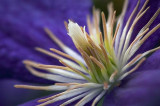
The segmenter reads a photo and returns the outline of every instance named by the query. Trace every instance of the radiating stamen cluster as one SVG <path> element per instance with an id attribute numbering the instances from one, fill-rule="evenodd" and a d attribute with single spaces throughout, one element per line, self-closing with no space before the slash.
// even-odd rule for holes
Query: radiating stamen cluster
<path id="1" fill-rule="evenodd" d="M 41 48 L 35 48 L 39 51 L 57 59 L 65 66 L 50 65 L 46 65 L 34 62 L 29 60 L 25 60 L 24 63 L 26 67 L 33 75 L 47 79 L 59 82 L 54 85 L 48 86 L 38 86 L 18 85 L 14 87 L 21 88 L 40 90 L 49 90 L 58 91 L 65 90 L 65 91 L 56 95 L 43 99 L 42 99 L 37 102 L 43 102 L 39 106 L 50 104 L 60 100 L 69 99 L 60 106 L 63 106 L 69 104 L 79 99 L 82 99 L 75 106 L 81 106 L 85 104 L 93 99 L 92 106 L 96 104 L 108 90 L 116 86 L 123 79 L 138 68 L 142 63 L 145 59 L 146 55 L 159 49 L 160 47 L 155 48 L 133 57 L 135 53 L 152 33 L 154 33 L 160 26 L 159 24 L 149 31 L 149 28 L 152 23 L 159 14 L 160 8 L 139 32 L 133 41 L 130 40 L 135 26 L 141 17 L 146 13 L 149 8 L 145 8 L 149 0 L 146 0 L 144 4 L 140 11 L 136 14 L 139 5 L 139 1 L 134 9 L 127 22 L 124 27 L 123 22 L 124 15 L 126 11 L 127 5 L 127 0 L 126 1 L 122 13 L 119 17 L 117 22 L 115 20 L 116 13 L 113 9 L 111 3 L 109 6 L 109 18 L 107 22 L 104 13 L 101 14 L 102 18 L 103 30 L 103 35 L 100 30 L 99 25 L 100 20 L 99 17 L 99 11 L 94 8 L 93 14 L 93 18 L 91 21 L 89 16 L 87 19 L 87 22 L 89 30 L 89 34 L 85 31 L 85 27 L 81 27 L 76 23 L 69 20 L 68 24 L 65 22 L 68 32 L 68 34 L 72 39 L 76 47 L 79 51 L 81 55 L 80 55 L 65 45 L 49 30 L 46 27 L 45 30 L 48 34 L 62 49 L 65 53 L 58 50 L 51 48 L 52 53 Z M 45 73 L 35 70 L 38 69 L 42 69 L 50 73 Z M 114 32 L 115 21 L 117 25 Z"/>

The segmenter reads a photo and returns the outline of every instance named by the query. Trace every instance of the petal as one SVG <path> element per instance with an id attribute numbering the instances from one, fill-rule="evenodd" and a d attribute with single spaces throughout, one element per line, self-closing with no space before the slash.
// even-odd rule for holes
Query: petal
<path id="1" fill-rule="evenodd" d="M 3 78 L 15 78 L 23 80 L 31 81 L 36 82 L 41 82 L 48 83 L 48 81 L 46 80 L 41 79 L 31 75 L 28 70 L 27 70 L 22 62 L 25 59 L 29 59 L 44 63 L 49 63 L 49 61 L 47 60 L 46 56 L 42 55 L 39 53 L 33 50 L 29 50 L 28 48 L 24 48 L 24 47 L 18 44 L 11 39 L 4 38 L 3 42 L 4 43 L 0 42 L 0 46 L 1 50 L 0 55 L 2 61 L 0 63 L 0 68 L 1 72 L 0 77 Z M 49 60 L 51 61 L 50 62 L 55 62 L 53 61 Z M 44 58 L 41 58 L 42 57 Z"/>
<path id="2" fill-rule="evenodd" d="M 105 106 L 106 104 L 110 106 L 122 106 L 120 105 L 127 106 L 141 106 L 152 105 L 157 106 L 159 102 L 158 101 L 160 98 L 160 91 L 159 93 L 160 85 L 160 78 L 159 80 L 160 71 L 158 70 L 148 70 L 150 71 L 137 72 L 129 76 L 124 80 L 126 81 L 122 81 L 122 84 L 118 87 L 112 91 L 107 95 L 105 97 L 103 105 Z"/>
<path id="3" fill-rule="evenodd" d="M 79 1 L 69 0 L 67 2 L 64 0 L 53 0 L 55 1 L 49 0 L 29 0 L 25 1 L 13 0 L 1 0 L 0 3 L 0 15 L 1 13 L 0 20 L 0 59 L 1 57 L 0 68 L 1 72 L 0 77 L 14 78 L 19 79 L 26 81 L 39 82 L 46 82 L 48 81 L 43 81 L 33 76 L 27 71 L 22 63 L 23 60 L 28 59 L 47 64 L 58 64 L 60 63 L 56 60 L 42 54 L 34 50 L 34 47 L 40 47 L 48 50 L 50 48 L 60 49 L 55 43 L 51 41 L 44 30 L 44 27 L 48 27 L 51 31 L 55 33 L 60 40 L 70 47 L 74 49 L 76 49 L 75 48 L 65 29 L 63 22 L 66 20 L 71 19 L 83 25 L 86 23 L 86 14 L 89 14 L 91 6 L 91 1 L 89 0 L 83 0 Z"/>
<path id="4" fill-rule="evenodd" d="M 21 82 L 16 80 L 10 79 L 4 79 L 2 80 L 1 78 L 0 83 L 0 94 L 1 94 L 0 98 L 1 102 L 0 100 L 0 106 L 17 106 L 17 104 L 24 103 L 26 101 L 28 101 L 34 98 L 35 98 L 46 95 L 51 93 L 51 92 L 39 90 L 39 91 L 24 89 L 19 89 L 12 87 L 16 84 L 31 84 L 29 83 Z"/>
<path id="5" fill-rule="evenodd" d="M 146 61 L 144 61 L 144 63 L 138 68 L 137 72 L 141 71 L 152 70 L 160 69 L 160 50 L 157 51 L 152 54 L 150 54 L 152 55 L 148 57 Z"/>

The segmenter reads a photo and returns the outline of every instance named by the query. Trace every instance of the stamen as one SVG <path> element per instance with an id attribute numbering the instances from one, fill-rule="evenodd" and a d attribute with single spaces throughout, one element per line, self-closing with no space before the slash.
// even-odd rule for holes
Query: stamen
<path id="1" fill-rule="evenodd" d="M 152 17 L 148 22 L 141 30 L 140 32 L 144 30 L 149 27 L 150 27 L 150 26 L 160 13 L 160 8 L 159 8 Z M 138 36 L 138 35 L 137 34 L 137 36 Z"/>
<path id="2" fill-rule="evenodd" d="M 126 51 L 124 55 L 123 62 L 124 65 L 130 58 L 129 57 L 129 52 L 132 52 L 132 48 L 139 42 L 140 38 L 142 38 L 149 30 L 149 28 L 148 28 L 137 37 L 136 38 L 130 45 Z"/>
<path id="3" fill-rule="evenodd" d="M 109 59 L 106 51 L 103 45 L 100 45 L 101 48 L 106 61 L 108 62 L 106 63 L 109 63 Z"/>
<path id="4" fill-rule="evenodd" d="M 36 67 L 38 66 L 38 63 L 37 63 L 33 61 L 28 60 L 24 60 L 23 63 L 23 64 Z"/>
<path id="5" fill-rule="evenodd" d="M 87 19 L 87 25 L 89 30 L 89 34 L 92 35 L 93 35 L 92 31 L 92 27 L 90 17 L 88 14 Z"/>
<path id="6" fill-rule="evenodd" d="M 79 71 L 70 66 L 64 62 L 62 61 L 64 60 L 60 60 L 61 63 L 65 66 L 71 69 L 72 70 L 76 73 L 80 75 L 86 79 L 86 80 L 90 81 L 90 78 L 89 78 L 85 75 Z"/>
<path id="7" fill-rule="evenodd" d="M 153 34 L 156 30 L 160 28 L 160 24 L 159 24 L 155 27 L 144 36 L 135 47 L 133 47 L 131 51 L 132 51 L 128 57 L 129 58 L 138 50 L 148 37 Z"/>
<path id="8" fill-rule="evenodd" d="M 76 104 L 75 106 L 83 106 L 84 105 L 91 100 L 96 96 L 97 96 L 97 95 L 101 90 L 102 89 L 97 89 L 95 90 L 91 92 L 89 92 L 91 93 L 87 95 Z"/>
<path id="9" fill-rule="evenodd" d="M 85 60 L 88 67 L 89 68 L 91 68 L 90 62 L 91 62 L 89 57 L 86 52 L 85 54 L 85 50 L 84 52 L 83 49 L 80 47 L 76 48 L 79 50 L 82 56 Z"/>
<path id="10" fill-rule="evenodd" d="M 147 55 L 153 52 L 155 52 L 155 51 L 160 49 L 160 45 L 159 47 L 149 50 L 145 52 L 135 61 L 131 64 L 130 65 L 129 67 L 124 67 L 123 71 L 124 70 L 128 70 L 126 69 L 128 68 L 134 65 L 134 63 L 135 65 L 137 61 L 138 61 Z"/>
<path id="11" fill-rule="evenodd" d="M 130 45 L 128 49 L 129 51 L 139 39 L 143 37 L 143 35 L 145 35 L 149 30 L 149 28 L 148 28 L 138 36 Z"/>
<path id="12" fill-rule="evenodd" d="M 131 35 L 133 31 L 134 27 L 139 20 L 146 12 L 149 8 L 149 7 L 139 15 L 133 22 L 130 29 L 129 30 L 127 36 L 126 34 L 126 38 L 122 52 L 122 58 L 124 56 L 124 52 L 125 52 L 128 46 L 131 36 Z"/>
<path id="13" fill-rule="evenodd" d="M 137 15 L 136 18 L 140 15 L 145 8 L 149 1 L 150 0 L 146 0 L 141 9 Z"/>
<path id="14" fill-rule="evenodd" d="M 150 31 L 146 34 L 147 35 L 143 37 L 141 41 L 141 44 L 151 35 L 158 29 L 160 28 L 160 24 L 159 24 Z"/>
<path id="15" fill-rule="evenodd" d="M 37 101 L 39 102 L 43 102 L 53 99 L 66 93 L 70 91 L 64 91 L 64 92 L 51 96 L 44 99 L 41 99 Z"/>
<path id="16" fill-rule="evenodd" d="M 65 43 L 63 43 L 51 32 L 48 28 L 44 28 L 44 29 L 50 38 L 55 42 L 62 48 L 63 48 L 67 47 L 63 44 Z M 67 27 L 67 29 L 68 29 L 68 28 Z"/>
<path id="17" fill-rule="evenodd" d="M 61 95 L 53 99 L 49 100 L 48 101 L 43 103 L 37 106 L 42 106 L 50 104 L 55 102 L 58 101 L 72 97 L 76 95 L 84 92 L 85 91 L 87 90 L 85 89 L 81 90 L 78 90 L 76 93 L 75 90 L 69 91 L 64 94 L 66 95 Z M 77 89 L 76 88 L 76 90 L 77 90 Z"/>
<path id="18" fill-rule="evenodd" d="M 112 18 L 110 28 L 111 28 L 111 32 L 110 30 L 111 34 L 110 36 L 112 40 L 113 40 L 113 31 L 115 19 L 116 15 L 116 11 L 114 11 Z"/>
<path id="19" fill-rule="evenodd" d="M 65 59 L 62 57 L 40 48 L 36 48 L 36 50 L 40 51 L 41 52 L 46 54 L 59 60 L 63 60 L 64 62 L 67 62 L 68 64 L 73 65 L 75 69 L 75 68 L 83 72 L 86 73 L 86 71 L 82 69 L 82 67 L 80 67 L 80 66 L 69 60 Z M 84 67 L 83 68 L 84 68 Z"/>
<path id="20" fill-rule="evenodd" d="M 114 79 L 118 72 L 116 69 L 113 74 L 110 76 L 109 80 L 110 82 L 114 82 Z"/>
<path id="21" fill-rule="evenodd" d="M 103 45 L 103 37 L 101 31 L 100 34 L 100 45 Z"/>
<path id="22" fill-rule="evenodd" d="M 97 15 L 95 8 L 93 6 L 93 13 L 94 19 L 94 23 L 96 30 L 96 32 L 99 32 L 99 24 L 98 20 L 99 14 Z"/>
<path id="23" fill-rule="evenodd" d="M 55 83 L 55 85 L 64 86 L 69 86 L 74 85 L 78 85 L 80 83 Z"/>
<path id="24" fill-rule="evenodd" d="M 50 50 L 57 53 L 58 54 L 70 59 L 74 61 L 84 68 L 86 70 L 87 70 L 86 66 L 78 60 L 75 58 L 60 51 L 52 48 Z"/>
<path id="25" fill-rule="evenodd" d="M 44 99 L 42 99 L 37 102 L 44 102 L 44 103 L 41 104 L 42 106 L 45 105 L 55 102 L 58 100 L 59 101 L 59 100 L 62 100 L 62 98 L 61 97 L 63 97 L 63 99 L 65 99 L 64 97 L 70 98 L 69 97 L 71 97 L 82 93 L 88 91 L 90 88 L 78 88 L 78 89 L 68 90 L 58 94 L 52 96 Z M 47 102 L 45 102 L 46 100 Z M 64 95 L 64 96 L 63 95 Z M 67 96 L 68 95 L 68 96 Z M 60 98 L 61 98 L 61 99 Z"/>
<path id="26" fill-rule="evenodd" d="M 73 98 L 67 101 L 60 105 L 61 106 L 65 106 L 81 98 L 89 94 L 89 92 L 85 92 L 87 93 L 80 94 L 80 95 Z"/>
<path id="27" fill-rule="evenodd" d="M 39 69 L 43 68 L 41 69 L 52 68 L 61 69 L 70 71 L 71 70 L 67 67 L 54 65 L 47 65 L 41 64 L 28 60 L 24 60 L 23 63 L 27 65 L 34 66 L 32 67 L 41 68 Z"/>
<path id="28" fill-rule="evenodd" d="M 102 87 L 102 84 L 90 83 L 85 83 L 81 84 L 78 84 L 68 89 L 68 90 L 72 90 L 78 88 L 86 87 L 87 88 L 97 88 Z"/>
<path id="29" fill-rule="evenodd" d="M 87 35 L 87 39 L 90 44 L 97 50 L 95 51 L 101 50 L 99 48 L 93 41 L 90 37 L 91 36 Z"/>
<path id="30" fill-rule="evenodd" d="M 81 53 L 82 56 L 85 60 L 87 64 L 89 70 L 89 74 L 90 74 L 93 80 L 93 81 L 97 82 L 98 79 L 98 82 L 102 82 L 101 81 L 98 75 L 95 67 L 90 58 L 85 52 L 86 51 L 82 51 L 84 50 L 79 47 L 78 49 Z"/>
<path id="31" fill-rule="evenodd" d="M 124 3 L 122 10 L 122 11 L 121 15 L 120 15 L 117 23 L 121 23 L 119 30 L 117 34 L 117 36 L 115 42 L 115 53 L 118 54 L 119 42 L 120 42 L 121 32 L 123 30 L 122 27 L 123 29 L 122 25 L 123 27 L 124 18 L 127 8 L 128 4 L 128 0 L 125 0 Z"/>
<path id="32" fill-rule="evenodd" d="M 120 23 L 119 23 L 114 34 L 113 41 L 112 42 L 112 46 L 114 46 L 115 40 L 120 26 Z"/>
<path id="33" fill-rule="evenodd" d="M 50 65 L 37 64 L 37 63 L 30 61 L 26 60 L 23 62 L 27 65 L 29 65 L 39 69 L 43 69 L 52 73 L 60 75 L 65 77 L 70 78 L 81 80 L 83 80 L 85 79 L 76 73 L 72 73 L 75 71 L 73 71 L 67 67 L 62 66 Z"/>
<path id="34" fill-rule="evenodd" d="M 141 54 L 138 55 L 134 58 L 126 65 L 123 67 L 122 72 L 127 70 L 128 67 L 132 65 L 131 64 L 135 63 L 138 59 L 139 61 L 139 58 L 143 55 Z"/>
<path id="35" fill-rule="evenodd" d="M 103 12 L 101 13 L 102 19 L 103 28 L 104 34 L 104 41 L 107 42 L 108 42 L 108 37 L 107 32 L 106 21 L 104 13 Z"/>
<path id="36" fill-rule="evenodd" d="M 92 104 L 92 106 L 95 106 L 98 101 L 103 97 L 106 92 L 106 90 L 103 90 L 94 100 Z"/>
<path id="37" fill-rule="evenodd" d="M 124 43 L 126 37 L 126 33 L 129 25 L 133 16 L 137 10 L 140 2 L 140 0 L 138 0 L 138 2 L 136 6 L 130 16 L 123 30 L 122 35 L 120 41 L 118 52 L 118 57 L 120 60 L 120 56 L 123 48 L 122 47 Z"/>
<path id="38" fill-rule="evenodd" d="M 38 51 L 43 53 L 54 58 L 58 59 L 58 60 L 63 58 L 59 56 L 50 52 L 38 47 L 34 48 Z"/>
<path id="39" fill-rule="evenodd" d="M 51 91 L 49 90 L 55 91 L 59 91 L 68 89 L 68 87 L 64 86 L 59 86 L 55 85 L 49 86 L 37 86 L 23 85 L 14 85 L 15 88 L 21 88 L 26 89 L 39 90 L 47 90 Z"/>
<path id="40" fill-rule="evenodd" d="M 144 59 L 141 59 L 135 67 L 131 70 L 125 73 L 119 78 L 120 80 L 123 79 L 130 74 L 139 68 L 139 67 L 146 59 L 147 58 L 142 58 Z"/>
<path id="41" fill-rule="evenodd" d="M 109 24 L 111 24 L 112 20 L 111 22 L 113 14 L 113 3 L 109 3 L 107 7 L 108 9 L 109 14 L 108 17 L 109 15 L 107 22 Z"/>
<path id="42" fill-rule="evenodd" d="M 50 74 L 39 72 L 35 70 L 31 67 L 26 65 L 26 68 L 34 75 L 42 78 L 47 79 L 54 81 L 63 82 L 68 82 L 66 83 L 71 82 L 75 82 L 80 83 L 85 81 L 81 80 L 76 80 L 68 78 L 61 76 Z"/>
<path id="43" fill-rule="evenodd" d="M 77 49 L 79 50 L 81 54 L 87 65 L 90 70 L 91 70 L 91 65 L 89 64 L 90 60 L 89 62 L 88 58 L 83 50 L 79 47 Z"/>
<path id="44" fill-rule="evenodd" d="M 60 66 L 52 65 L 48 65 L 38 64 L 36 65 L 40 68 L 52 68 L 61 69 L 69 71 L 71 71 L 68 67 Z"/>
<path id="45" fill-rule="evenodd" d="M 68 33 L 69 30 L 68 27 L 68 24 L 65 20 L 64 22 L 65 27 Z M 52 32 L 52 34 L 53 34 L 53 33 Z"/>
<path id="46" fill-rule="evenodd" d="M 77 53 L 71 49 L 67 46 L 54 35 L 48 28 L 45 28 L 46 33 L 47 33 L 52 40 L 56 43 L 57 43 L 58 46 L 64 51 L 68 54 L 73 55 L 71 56 L 75 57 L 80 61 L 85 64 L 85 63 L 81 56 Z M 68 25 L 66 24 L 64 25 L 67 25 L 67 29 L 68 29 Z M 41 52 L 44 53 L 46 52 Z"/>
<path id="47" fill-rule="evenodd" d="M 107 80 L 108 76 L 108 75 L 104 66 L 104 65 L 95 58 L 91 56 L 90 55 L 91 60 L 98 66 L 100 67 L 101 75 L 102 75 L 101 78 L 103 78 L 106 80 Z M 103 77 L 102 77 L 102 76 L 103 76 Z"/>
<path id="48" fill-rule="evenodd" d="M 95 63 L 97 63 L 95 64 L 101 68 L 101 69 L 105 69 L 104 65 L 101 63 L 95 58 L 91 56 L 90 55 L 91 60 Z"/>
<path id="49" fill-rule="evenodd" d="M 102 84 L 104 85 L 103 89 L 105 90 L 108 89 L 108 84 L 109 83 L 105 82 Z"/>

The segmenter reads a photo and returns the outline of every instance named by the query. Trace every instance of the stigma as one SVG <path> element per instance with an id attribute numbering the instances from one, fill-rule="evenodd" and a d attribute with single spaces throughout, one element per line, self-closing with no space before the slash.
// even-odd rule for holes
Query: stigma
<path id="1" fill-rule="evenodd" d="M 126 11 L 128 2 L 126 0 L 123 8 L 122 13 L 117 19 L 116 16 L 116 11 L 113 10 L 112 4 L 108 4 L 109 16 L 107 21 L 103 11 L 101 14 L 102 19 L 103 31 L 100 30 L 100 11 L 93 8 L 93 20 L 88 15 L 87 20 L 87 26 L 89 33 L 86 32 L 85 27 L 80 26 L 76 23 L 70 20 L 69 19 L 69 23 L 65 22 L 65 24 L 67 31 L 79 53 L 76 52 L 66 45 L 55 36 L 49 29 L 45 28 L 46 33 L 50 36 L 51 39 L 59 45 L 64 52 L 52 48 L 48 51 L 41 48 L 36 48 L 36 50 L 59 60 L 59 62 L 63 64 L 63 66 L 41 64 L 30 60 L 24 60 L 23 62 L 28 70 L 35 76 L 54 81 L 58 82 L 53 85 L 47 86 L 16 85 L 14 86 L 17 88 L 21 88 L 39 90 L 62 91 L 61 93 L 52 96 L 38 101 L 40 103 L 39 106 L 43 106 L 62 100 L 67 100 L 60 105 L 63 106 L 70 104 L 75 101 L 79 100 L 76 104 L 76 106 L 82 106 L 89 102 L 89 101 L 93 100 L 92 106 L 95 106 L 104 95 L 110 90 L 119 85 L 122 80 L 127 76 L 138 69 L 138 68 L 145 60 L 147 55 L 159 49 L 159 47 L 152 49 L 140 54 L 135 54 L 136 52 L 141 46 L 154 32 L 160 28 L 160 24 L 159 24 L 149 31 L 150 24 L 151 25 L 160 12 L 160 9 L 157 10 L 150 20 L 146 24 L 138 33 L 136 37 L 131 41 L 131 37 L 135 26 L 142 17 L 147 11 L 150 8 L 146 6 L 149 0 L 146 1 L 138 12 L 140 1 L 138 1 L 134 9 L 125 25 L 123 25 L 123 21 Z M 47 73 L 40 72 L 38 69 L 44 69 Z"/>

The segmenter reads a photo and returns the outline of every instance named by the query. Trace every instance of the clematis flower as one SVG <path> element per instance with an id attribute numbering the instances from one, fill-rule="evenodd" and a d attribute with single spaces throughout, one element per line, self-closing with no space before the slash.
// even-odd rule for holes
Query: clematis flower
<path id="1" fill-rule="evenodd" d="M 117 23 L 115 31 L 113 31 L 115 23 L 115 16 L 116 12 L 113 9 L 111 5 L 108 6 L 109 10 L 109 16 L 107 22 L 103 12 L 101 14 L 102 18 L 103 30 L 103 35 L 99 27 L 100 22 L 99 15 L 100 12 L 98 10 L 94 10 L 93 15 L 94 16 L 92 22 L 88 16 L 87 22 L 87 26 L 89 30 L 89 34 L 85 31 L 85 27 L 81 27 L 76 23 L 69 20 L 69 24 L 65 23 L 68 34 L 71 38 L 73 42 L 80 54 L 76 53 L 74 50 L 67 46 L 56 37 L 49 29 L 45 29 L 48 34 L 61 48 L 65 53 L 53 48 L 49 49 L 54 53 L 41 48 L 35 48 L 39 51 L 50 56 L 55 58 L 59 60 L 63 65 L 47 65 L 36 62 L 29 60 L 25 60 L 24 63 L 26 67 L 33 75 L 58 82 L 53 85 L 45 86 L 19 85 L 15 85 L 16 88 L 23 88 L 30 89 L 43 90 L 64 91 L 58 94 L 42 99 L 38 100 L 40 106 L 51 104 L 52 105 L 60 105 L 62 106 L 74 103 L 78 106 L 82 106 L 91 101 L 92 101 L 92 106 L 96 105 L 105 94 L 104 105 L 142 105 L 146 104 L 153 102 L 155 103 L 156 99 L 149 98 L 149 96 L 153 94 L 154 96 L 159 97 L 158 92 L 153 88 L 153 85 L 157 84 L 156 89 L 160 87 L 159 84 L 160 80 L 158 78 L 159 71 L 155 69 L 153 70 L 144 70 L 141 67 L 142 72 L 136 72 L 139 67 L 146 59 L 147 55 L 151 54 L 160 48 L 160 47 L 156 47 L 160 39 L 158 30 L 160 26 L 159 22 L 157 23 L 153 23 L 158 16 L 160 11 L 160 9 L 156 8 L 157 10 L 147 19 L 145 23 L 138 25 L 141 20 L 149 10 L 149 7 L 146 7 L 149 1 L 147 0 L 142 3 L 133 1 L 126 1 L 122 13 L 119 17 Z M 147 45 L 147 39 L 151 44 L 151 38 L 155 43 L 149 46 L 150 47 L 145 47 Z M 156 33 L 158 38 L 149 37 Z M 36 102 L 31 102 L 23 105 L 31 105 Z M 42 72 L 38 69 L 48 72 L 49 73 Z M 139 96 L 143 97 L 143 99 L 138 99 Z M 141 51 L 141 46 L 145 46 L 144 47 Z M 131 12 L 126 10 L 130 8 Z M 153 4 L 151 2 L 148 4 Z M 126 98 L 128 100 L 126 103 Z M 147 60 L 150 61 L 150 58 Z M 153 89 L 156 91 L 152 91 Z M 152 92 L 148 92 L 151 90 Z M 134 74 L 131 73 L 135 72 Z"/>

